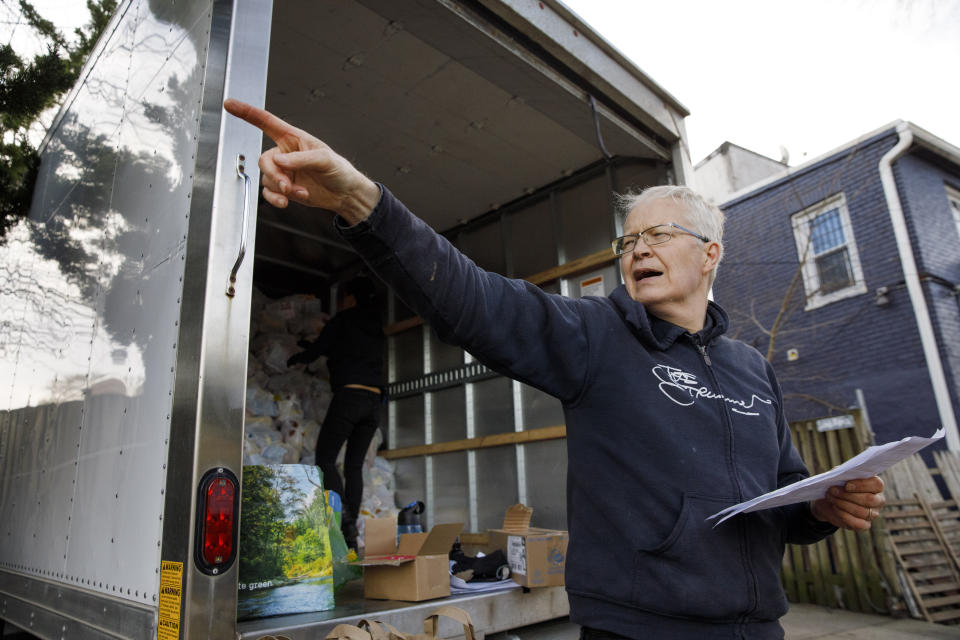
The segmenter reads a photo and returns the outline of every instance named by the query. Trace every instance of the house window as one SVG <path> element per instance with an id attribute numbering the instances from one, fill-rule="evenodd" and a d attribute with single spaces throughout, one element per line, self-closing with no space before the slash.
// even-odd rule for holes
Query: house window
<path id="1" fill-rule="evenodd" d="M 839 194 L 792 215 L 792 223 L 807 297 L 806 309 L 810 310 L 848 297 L 865 293 L 866 288 L 848 212 L 843 194 Z"/>
<path id="2" fill-rule="evenodd" d="M 947 186 L 946 189 L 948 199 L 950 206 L 953 219 L 957 229 L 958 235 L 960 235 L 960 190 Z"/>

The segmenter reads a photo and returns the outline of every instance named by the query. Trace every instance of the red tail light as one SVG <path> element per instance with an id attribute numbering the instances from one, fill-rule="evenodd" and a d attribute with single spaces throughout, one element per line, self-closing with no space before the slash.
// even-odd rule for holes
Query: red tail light
<path id="1" fill-rule="evenodd" d="M 220 468 L 208 472 L 201 481 L 198 493 L 196 556 L 198 567 L 205 573 L 213 575 L 221 573 L 231 565 L 236 555 L 236 546 L 238 515 L 238 486 L 235 476 L 226 469 Z"/>

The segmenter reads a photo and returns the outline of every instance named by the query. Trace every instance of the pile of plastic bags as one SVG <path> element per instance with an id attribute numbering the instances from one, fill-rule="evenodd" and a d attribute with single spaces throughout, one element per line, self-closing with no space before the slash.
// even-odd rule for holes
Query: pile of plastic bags
<path id="1" fill-rule="evenodd" d="M 247 366 L 247 410 L 244 422 L 243 464 L 313 464 L 320 426 L 333 398 L 325 358 L 320 358 L 308 367 L 287 368 L 287 358 L 300 351 L 299 340 L 313 340 L 322 331 L 327 319 L 319 300 L 313 296 L 295 295 L 272 301 L 254 288 L 250 327 L 250 355 Z"/>
<path id="2" fill-rule="evenodd" d="M 315 339 L 324 326 L 327 319 L 319 300 L 312 296 L 298 294 L 273 301 L 255 290 L 251 322 L 251 335 L 247 377 L 244 458 L 244 465 L 295 464 L 314 464 L 314 450 L 320 427 L 332 398 L 324 357 L 305 367 L 287 368 L 287 359 L 301 350 L 298 341 Z"/>
<path id="3" fill-rule="evenodd" d="M 274 300 L 254 289 L 252 308 L 246 396 L 244 465 L 315 464 L 315 447 L 320 428 L 333 397 L 324 356 L 307 366 L 286 367 L 287 359 L 302 350 L 297 341 L 316 339 L 329 317 L 323 312 L 320 300 L 311 295 L 294 295 Z M 364 488 L 359 525 L 362 533 L 362 518 L 396 515 L 394 464 L 376 454 L 384 438 L 378 429 L 366 454 L 363 471 Z M 339 453 L 338 466 L 342 473 L 345 446 Z"/>
<path id="4" fill-rule="evenodd" d="M 375 434 L 366 454 L 362 471 L 363 477 L 363 491 L 359 516 L 357 524 L 358 532 L 358 546 L 363 547 L 364 518 L 376 518 L 388 516 L 396 516 L 400 512 L 395 503 L 395 467 L 394 463 L 382 457 L 375 455 L 382 442 L 382 435 L 379 429 Z M 342 468 L 343 450 L 338 461 L 338 468 Z"/>

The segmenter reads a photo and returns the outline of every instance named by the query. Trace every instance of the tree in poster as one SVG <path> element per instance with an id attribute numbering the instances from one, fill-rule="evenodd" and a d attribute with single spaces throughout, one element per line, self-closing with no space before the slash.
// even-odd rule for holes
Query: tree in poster
<path id="1" fill-rule="evenodd" d="M 260 581 L 265 577 L 283 576 L 283 541 L 285 532 L 284 519 L 284 505 L 276 486 L 278 473 L 272 467 L 260 466 L 250 466 L 243 469 L 242 521 L 240 547 L 239 581 L 243 583 Z"/>
<path id="2" fill-rule="evenodd" d="M 309 476 L 320 474 L 316 468 L 297 465 L 244 466 L 243 483 L 240 571 L 239 580 L 242 584 L 270 582 L 275 586 L 295 579 L 332 575 L 332 565 L 326 517 L 326 501 L 321 482 Z"/>
<path id="3" fill-rule="evenodd" d="M 331 609 L 334 604 L 333 564 L 329 541 L 326 501 L 318 469 L 314 465 L 245 466 L 243 472 L 243 511 L 241 520 L 240 567 L 237 614 L 240 619 Z"/>
<path id="4" fill-rule="evenodd" d="M 322 487 L 317 487 L 309 504 L 289 527 L 287 547 L 284 556 L 284 573 L 289 578 L 310 575 L 330 575 L 332 571 L 331 556 L 327 532 L 326 509 L 326 500 Z"/>

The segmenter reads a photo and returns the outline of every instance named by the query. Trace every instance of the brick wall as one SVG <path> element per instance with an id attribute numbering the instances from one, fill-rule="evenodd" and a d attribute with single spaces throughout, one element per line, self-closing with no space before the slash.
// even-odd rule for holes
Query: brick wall
<path id="1" fill-rule="evenodd" d="M 960 236 L 949 207 L 945 185 L 960 189 L 960 167 L 948 163 L 924 151 L 902 157 L 895 165 L 895 174 L 914 249 L 918 273 L 935 277 L 923 280 L 923 287 L 954 405 L 960 413 L 960 316 L 960 300 L 950 285 L 960 283 Z"/>
<path id="2" fill-rule="evenodd" d="M 879 159 L 898 141 L 895 132 L 891 129 L 791 176 L 724 205 L 727 216 L 725 243 L 727 252 L 713 294 L 731 316 L 731 334 L 766 353 L 770 339 L 758 326 L 771 328 L 799 265 L 790 216 L 832 195 L 844 194 L 868 292 L 805 312 L 802 280 L 791 299 L 791 310 L 776 339 L 771 359 L 783 386 L 788 420 L 825 416 L 830 409 L 854 405 L 856 388 L 862 389 L 878 443 L 913 434 L 927 435 L 940 425 L 913 311 L 902 285 L 903 275 L 878 170 Z M 876 306 L 874 291 L 884 285 L 893 291 L 888 305 Z M 787 349 L 797 349 L 800 358 L 790 363 L 787 358 Z"/>

